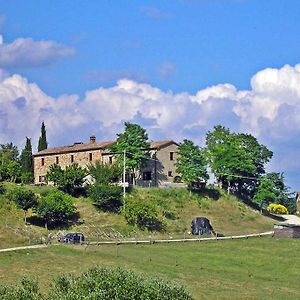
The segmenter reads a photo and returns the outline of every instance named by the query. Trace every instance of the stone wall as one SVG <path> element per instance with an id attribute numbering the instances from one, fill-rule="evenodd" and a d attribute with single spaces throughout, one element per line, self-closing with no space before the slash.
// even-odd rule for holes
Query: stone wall
<path id="1" fill-rule="evenodd" d="M 140 177 L 137 181 L 138 185 L 147 187 L 154 186 L 165 186 L 168 182 L 173 183 L 174 179 L 178 175 L 176 172 L 176 166 L 178 146 L 175 144 L 171 144 L 158 150 L 151 150 L 151 156 L 154 160 L 148 160 L 145 168 L 141 172 Z M 115 157 L 105 151 L 98 149 L 98 150 L 70 152 L 71 153 L 54 154 L 34 157 L 34 184 L 40 184 L 44 183 L 43 180 L 47 173 L 51 165 L 56 164 L 60 165 L 64 169 L 73 163 L 77 163 L 80 167 L 85 168 L 91 163 L 101 162 L 105 164 L 115 163 Z M 143 172 L 151 172 L 151 180 L 143 180 Z M 92 160 L 90 160 L 90 155 L 92 155 Z"/>
<path id="2" fill-rule="evenodd" d="M 56 164 L 60 165 L 64 169 L 72 163 L 76 163 L 81 167 L 86 168 L 90 163 L 94 163 L 98 161 L 101 161 L 102 157 L 102 150 L 92 150 L 90 151 L 74 152 L 59 154 L 55 154 L 42 156 L 38 156 L 34 157 L 34 183 L 37 184 L 43 183 L 42 182 L 40 177 L 44 177 L 47 173 L 51 165 Z M 91 159 L 93 160 L 90 160 L 90 155 L 92 156 Z M 73 157 L 73 162 L 72 161 L 72 155 Z M 58 163 L 56 162 L 58 158 Z"/>

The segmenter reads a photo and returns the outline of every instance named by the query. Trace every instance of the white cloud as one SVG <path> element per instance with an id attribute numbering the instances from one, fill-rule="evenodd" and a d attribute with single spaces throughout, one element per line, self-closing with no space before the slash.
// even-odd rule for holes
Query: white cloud
<path id="1" fill-rule="evenodd" d="M 26 136 L 30 136 L 36 142 L 39 135 L 41 122 L 45 121 L 50 145 L 68 144 L 81 139 L 87 140 L 89 133 L 95 133 L 99 140 L 112 139 L 122 129 L 124 121 L 137 121 L 148 130 L 151 139 L 162 138 L 171 138 L 179 141 L 186 137 L 192 139 L 196 142 L 203 142 L 205 133 L 217 124 L 222 124 L 234 131 L 241 131 L 253 134 L 276 153 L 273 168 L 282 167 L 279 171 L 298 170 L 300 166 L 298 155 L 300 127 L 300 65 L 292 66 L 287 65 L 279 69 L 266 69 L 259 72 L 252 77 L 250 90 L 243 91 L 230 84 L 221 84 L 200 90 L 195 94 L 166 92 L 147 84 L 125 79 L 118 81 L 116 85 L 110 88 L 101 88 L 87 91 L 82 100 L 76 95 L 63 95 L 57 98 L 49 97 L 34 83 L 30 83 L 24 78 L 18 75 L 5 75 L 0 83 L 0 143 L 12 141 L 19 145 L 23 142 Z"/>
<path id="2" fill-rule="evenodd" d="M 0 38 L 0 68 L 25 68 L 38 67 L 47 65 L 51 64 L 55 62 L 61 58 L 70 56 L 74 54 L 75 52 L 74 48 L 68 47 L 57 43 L 53 41 L 35 41 L 30 38 L 19 38 L 10 43 L 4 43 L 2 35 Z"/>

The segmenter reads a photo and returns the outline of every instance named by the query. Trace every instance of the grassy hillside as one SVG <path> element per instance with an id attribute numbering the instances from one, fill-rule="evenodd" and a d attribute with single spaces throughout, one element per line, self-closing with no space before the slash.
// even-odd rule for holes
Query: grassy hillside
<path id="1" fill-rule="evenodd" d="M 82 246 L 64 245 L 50 246 L 44 249 L 36 250 L 27 250 L 11 253 L 0 253 L 0 283 L 8 283 L 15 284 L 16 280 L 20 280 L 24 275 L 31 276 L 39 279 L 40 285 L 43 290 L 47 289 L 51 283 L 51 279 L 61 273 L 80 273 L 97 264 L 102 265 L 118 266 L 144 273 L 173 280 L 183 284 L 192 294 L 195 299 L 300 299 L 299 278 L 299 268 L 300 260 L 299 256 L 300 244 L 300 239 L 279 239 L 271 238 L 256 238 L 241 240 L 218 241 L 171 244 L 104 246 Z"/>
<path id="2" fill-rule="evenodd" d="M 162 218 L 166 224 L 166 231 L 162 233 L 143 231 L 134 226 L 128 225 L 126 221 L 122 215 L 108 212 L 103 212 L 96 207 L 89 198 L 78 198 L 74 200 L 79 213 L 79 218 L 72 226 L 53 229 L 52 232 L 56 234 L 58 230 L 71 231 L 80 231 L 84 233 L 89 240 L 97 240 L 115 238 L 132 237 L 139 238 L 153 236 L 163 236 L 182 237 L 189 232 L 192 218 L 200 216 L 209 218 L 215 230 L 226 235 L 230 235 L 246 233 L 254 233 L 272 230 L 273 220 L 260 215 L 258 212 L 251 209 L 234 197 L 226 195 L 223 191 L 213 190 L 207 190 L 199 194 L 190 193 L 184 189 L 153 189 L 137 189 L 127 195 L 127 202 L 130 198 L 134 198 L 140 201 L 150 201 L 154 203 Z M 42 238 L 47 237 L 47 231 L 43 226 L 25 225 L 23 219 L 23 211 L 17 208 L 14 204 L 10 202 L 1 195 L 0 202 L 0 248 L 17 245 L 40 242 Z M 30 187 L 37 193 L 42 194 L 51 187 Z M 12 184 L 6 184 L 6 189 L 13 188 Z"/>

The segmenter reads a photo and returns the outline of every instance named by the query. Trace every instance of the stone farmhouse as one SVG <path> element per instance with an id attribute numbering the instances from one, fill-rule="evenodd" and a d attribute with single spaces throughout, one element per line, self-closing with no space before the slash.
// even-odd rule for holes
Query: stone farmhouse
<path id="1" fill-rule="evenodd" d="M 68 146 L 49 148 L 39 152 L 33 155 L 34 163 L 34 184 L 45 184 L 45 177 L 51 165 L 56 164 L 60 165 L 63 169 L 76 162 L 80 167 L 85 168 L 89 165 L 98 162 L 106 164 L 111 164 L 114 162 L 115 158 L 114 154 L 109 151 L 109 147 L 116 141 L 97 142 L 95 136 L 91 136 L 89 143 L 78 142 Z M 150 142 L 150 155 L 151 159 L 146 159 L 146 164 L 139 175 L 136 182 L 140 186 L 149 187 L 151 186 L 156 187 L 170 185 L 178 179 L 178 175 L 176 172 L 176 167 L 177 153 L 179 145 L 175 142 L 171 140 L 167 140 L 161 141 Z M 127 174 L 126 181 L 132 184 L 132 174 Z"/>

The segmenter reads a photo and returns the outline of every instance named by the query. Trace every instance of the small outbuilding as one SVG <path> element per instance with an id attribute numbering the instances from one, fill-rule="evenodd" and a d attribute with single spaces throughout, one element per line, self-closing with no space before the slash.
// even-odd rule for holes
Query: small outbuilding
<path id="1" fill-rule="evenodd" d="M 274 237 L 279 238 L 300 238 L 300 225 L 286 224 L 275 224 L 274 227 Z"/>

